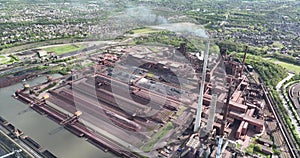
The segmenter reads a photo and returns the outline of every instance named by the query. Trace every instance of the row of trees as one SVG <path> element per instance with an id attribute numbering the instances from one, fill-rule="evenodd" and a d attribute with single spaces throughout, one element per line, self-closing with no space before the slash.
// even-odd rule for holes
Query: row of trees
<path id="1" fill-rule="evenodd" d="M 182 38 L 178 36 L 173 32 L 166 31 L 162 31 L 160 32 L 154 33 L 150 33 L 149 36 L 141 36 L 134 39 L 134 42 L 137 44 L 143 44 L 154 43 L 158 43 L 167 45 L 171 45 L 177 47 L 179 47 L 181 43 L 187 43 L 188 50 L 194 52 L 198 51 L 198 50 L 191 42 L 184 38 Z M 205 48 L 205 46 L 202 42 L 202 46 L 200 45 L 196 46 L 198 47 Z"/>
<path id="2" fill-rule="evenodd" d="M 276 90 L 272 90 L 271 93 L 272 96 L 278 109 L 279 113 L 283 119 L 288 128 L 287 128 L 291 133 L 293 136 L 293 137 L 298 145 L 300 145 L 300 138 L 297 132 L 294 124 L 293 124 L 291 119 L 287 111 L 287 109 L 283 106 L 282 101 L 277 91 Z"/>
<path id="3" fill-rule="evenodd" d="M 246 45 L 244 44 L 235 42 L 233 39 L 229 39 L 224 41 L 219 41 L 215 43 L 221 48 L 225 48 L 230 52 L 241 52 L 245 51 L 245 47 Z M 252 46 L 248 46 L 248 52 L 249 54 L 258 55 L 263 55 L 267 53 L 267 51 L 268 47 L 265 47 L 261 48 Z"/>
<path id="4" fill-rule="evenodd" d="M 280 81 L 287 76 L 287 71 L 281 66 L 273 63 L 269 61 L 265 60 L 261 57 L 252 55 L 248 55 L 246 60 L 246 64 L 252 65 L 257 72 L 259 73 L 262 78 L 266 83 L 266 85 L 270 87 L 275 88 L 279 81 Z M 242 59 L 243 55 L 243 53 L 237 53 L 233 56 L 239 57 L 237 58 Z"/>
<path id="5" fill-rule="evenodd" d="M 300 66 L 300 61 L 295 58 L 291 56 L 277 53 L 275 53 L 271 55 L 266 56 L 269 57 L 275 58 L 281 61 L 293 64 L 298 65 Z"/>

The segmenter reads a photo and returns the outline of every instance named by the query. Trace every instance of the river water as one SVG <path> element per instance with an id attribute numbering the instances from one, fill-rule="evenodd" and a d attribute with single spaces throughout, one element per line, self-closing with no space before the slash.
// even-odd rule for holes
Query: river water
<path id="1" fill-rule="evenodd" d="M 22 83 L 20 83 L 4 88 L 0 88 L 0 115 L 4 118 L 22 131 L 27 135 L 32 138 L 42 146 L 50 151 L 55 155 L 60 158 L 112 158 L 117 156 L 110 153 L 107 153 L 98 148 L 97 148 L 85 140 L 74 135 L 57 124 L 48 118 L 39 114 L 32 110 L 27 107 L 29 106 L 15 99 L 11 96 L 16 90 L 22 88 Z M 35 85 L 46 81 L 46 77 L 44 75 L 33 80 L 26 82 L 30 85 Z M 54 78 L 60 76 L 58 75 L 54 75 Z"/>

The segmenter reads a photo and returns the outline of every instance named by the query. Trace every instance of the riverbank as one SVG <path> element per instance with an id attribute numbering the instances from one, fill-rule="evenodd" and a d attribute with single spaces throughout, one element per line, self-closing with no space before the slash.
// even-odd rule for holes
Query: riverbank
<path id="1" fill-rule="evenodd" d="M 18 83 L 11 86 L 4 88 L 0 88 L 0 98 L 3 103 L 0 106 L 0 115 L 4 117 L 8 121 L 42 146 L 50 151 L 58 157 L 63 158 L 75 158 L 80 157 L 97 158 L 101 157 L 106 158 L 112 158 L 117 157 L 109 152 L 105 152 L 96 147 L 85 140 L 74 135 L 74 134 L 63 128 L 54 122 L 30 109 L 27 105 L 15 99 L 11 96 L 14 92 L 22 87 L 22 83 Z M 34 85 L 42 83 L 46 81 L 46 76 L 41 76 L 27 81 L 25 82 L 31 85 Z M 62 76 L 58 74 L 54 74 L 53 77 L 54 79 Z"/>

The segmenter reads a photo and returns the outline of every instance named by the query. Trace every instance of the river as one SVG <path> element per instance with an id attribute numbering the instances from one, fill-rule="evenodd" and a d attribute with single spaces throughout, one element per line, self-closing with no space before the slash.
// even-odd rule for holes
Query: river
<path id="1" fill-rule="evenodd" d="M 22 83 L 20 83 L 4 88 L 0 88 L 0 115 L 18 128 L 41 145 L 41 146 L 50 151 L 55 155 L 60 158 L 112 158 L 117 156 L 110 153 L 105 152 L 86 141 L 82 138 L 79 138 L 63 128 L 53 121 L 46 117 L 41 115 L 30 109 L 29 109 L 27 105 L 15 99 L 11 96 L 16 90 L 22 88 Z M 35 85 L 46 81 L 46 77 L 44 75 L 33 80 L 26 82 L 30 85 Z M 54 78 L 60 76 L 58 75 L 54 75 Z"/>

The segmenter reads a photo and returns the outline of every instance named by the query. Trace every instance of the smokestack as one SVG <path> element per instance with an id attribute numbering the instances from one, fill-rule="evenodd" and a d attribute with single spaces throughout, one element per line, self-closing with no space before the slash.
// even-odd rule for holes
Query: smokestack
<path id="1" fill-rule="evenodd" d="M 227 56 L 227 49 L 223 47 L 220 49 L 220 53 L 226 60 Z"/>
<path id="2" fill-rule="evenodd" d="M 232 92 L 231 82 L 230 84 L 228 94 L 225 106 L 224 105 L 223 112 L 224 110 L 223 119 L 221 125 L 221 131 L 220 136 L 223 137 L 224 133 L 225 125 L 227 121 L 227 118 L 229 106 L 229 102 L 231 98 L 231 90 Z"/>
<path id="3" fill-rule="evenodd" d="M 180 52 L 184 55 L 186 55 L 187 49 L 186 43 L 181 43 L 180 46 Z"/>
<path id="4" fill-rule="evenodd" d="M 217 99 L 217 95 L 215 94 L 213 94 L 212 97 L 210 105 L 209 113 L 206 129 L 207 131 L 211 131 L 213 128 L 214 119 L 215 115 Z"/>
<path id="5" fill-rule="evenodd" d="M 197 132 L 200 128 L 201 121 L 202 107 L 203 101 L 204 89 L 206 74 L 208 61 L 209 49 L 210 45 L 210 41 L 208 39 L 206 42 L 206 48 L 204 56 L 204 61 L 202 74 L 201 85 L 199 94 L 198 103 L 196 119 L 194 127 L 194 132 Z"/>
<path id="6" fill-rule="evenodd" d="M 245 61 L 247 56 L 248 48 L 248 46 L 246 46 L 243 58 L 242 64 L 242 68 L 240 74 L 240 78 L 242 76 L 245 65 Z"/>

